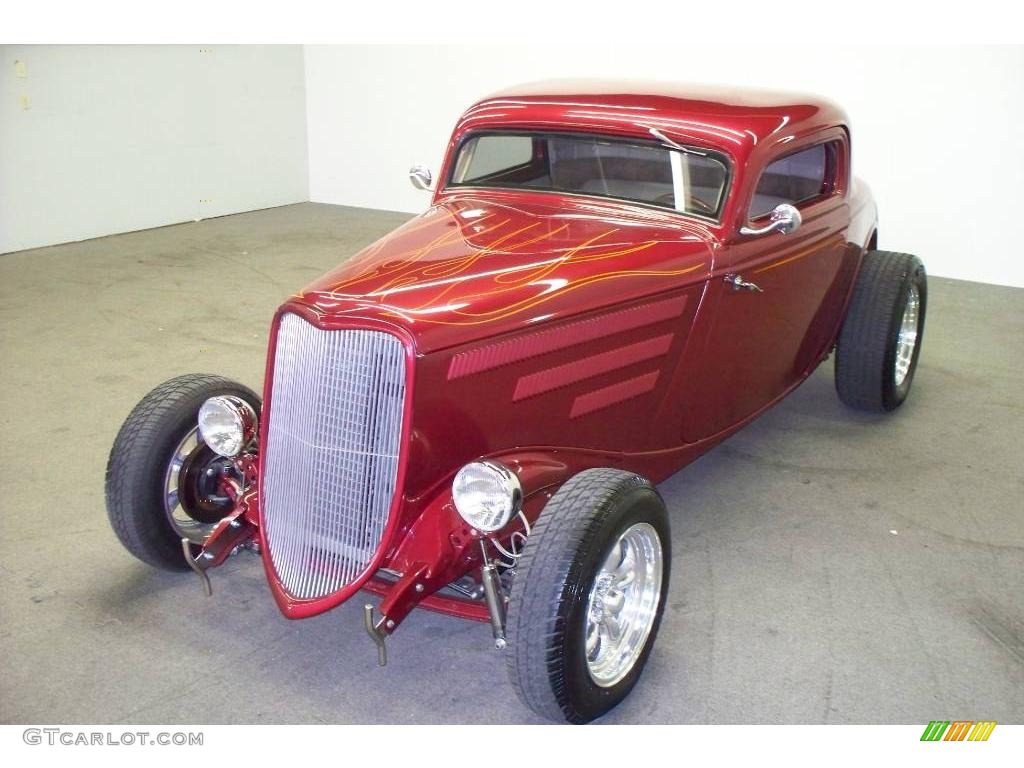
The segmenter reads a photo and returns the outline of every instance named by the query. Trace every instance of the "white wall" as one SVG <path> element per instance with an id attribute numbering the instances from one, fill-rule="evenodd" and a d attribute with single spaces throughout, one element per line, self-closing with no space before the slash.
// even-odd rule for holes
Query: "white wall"
<path id="1" fill-rule="evenodd" d="M 307 46 L 305 54 L 311 197 L 312 201 L 417 212 L 426 208 L 428 197 L 412 189 L 405 176 L 411 163 L 428 162 L 436 173 L 455 119 L 474 100 L 500 88 L 525 81 L 558 77 L 627 77 L 758 86 L 823 93 L 844 106 L 852 118 L 855 173 L 870 182 L 879 204 L 881 247 L 921 254 L 931 274 L 1024 287 L 1024 259 L 1016 235 L 1024 201 L 1024 86 L 1024 48 L 964 48 L 835 46 L 827 49 L 699 47 L 684 33 L 673 48 L 568 47 L 552 48 L 509 47 Z"/>
<path id="2" fill-rule="evenodd" d="M 215 46 L 188 46 L 0 46 L 0 253 L 308 200 L 303 54 L 301 46 Z M 24 62 L 24 77 L 19 77 L 14 61 Z"/>

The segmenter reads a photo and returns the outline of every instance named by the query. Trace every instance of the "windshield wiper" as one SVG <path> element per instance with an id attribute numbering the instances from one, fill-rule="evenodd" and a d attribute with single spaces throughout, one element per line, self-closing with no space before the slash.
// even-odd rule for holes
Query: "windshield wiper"
<path id="1" fill-rule="evenodd" d="M 672 148 L 685 153 L 703 157 L 707 157 L 707 153 L 683 146 L 672 140 L 666 136 L 656 128 L 647 126 L 650 133 L 652 135 L 664 144 Z"/>

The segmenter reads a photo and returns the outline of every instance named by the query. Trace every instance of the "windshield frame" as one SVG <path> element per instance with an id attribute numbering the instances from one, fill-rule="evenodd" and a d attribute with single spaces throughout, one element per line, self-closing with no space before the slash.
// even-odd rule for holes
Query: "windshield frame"
<path id="1" fill-rule="evenodd" d="M 680 210 L 676 207 L 623 197 L 570 190 L 524 186 L 520 184 L 487 184 L 456 182 L 454 178 L 460 155 L 468 141 L 484 136 L 518 136 L 536 138 L 577 138 L 629 145 L 660 148 L 670 153 L 685 155 L 686 151 L 681 151 L 657 139 L 629 135 L 579 131 L 562 131 L 555 129 L 532 130 L 528 128 L 484 128 L 470 131 L 461 136 L 451 152 L 443 190 L 490 190 L 504 192 L 516 192 L 533 193 L 599 200 L 606 202 L 633 205 L 715 224 L 721 226 L 732 190 L 733 174 L 733 164 L 730 156 L 721 150 L 679 143 L 682 147 L 721 163 L 725 171 L 719 203 L 714 215 L 708 215 L 693 211 Z"/>

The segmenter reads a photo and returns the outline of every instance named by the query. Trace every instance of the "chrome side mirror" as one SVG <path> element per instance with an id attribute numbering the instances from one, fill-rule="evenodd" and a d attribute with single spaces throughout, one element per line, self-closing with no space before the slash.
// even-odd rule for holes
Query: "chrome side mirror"
<path id="1" fill-rule="evenodd" d="M 792 233 L 802 225 L 802 218 L 798 209 L 790 204 L 784 203 L 775 207 L 771 213 L 769 223 L 762 228 L 741 227 L 740 234 L 747 235 L 762 235 L 777 231 L 786 234 Z"/>
<path id="2" fill-rule="evenodd" d="M 423 165 L 414 165 L 409 172 L 409 177 L 410 181 L 415 188 L 419 190 L 425 190 L 430 191 L 432 188 L 433 177 L 430 169 Z"/>

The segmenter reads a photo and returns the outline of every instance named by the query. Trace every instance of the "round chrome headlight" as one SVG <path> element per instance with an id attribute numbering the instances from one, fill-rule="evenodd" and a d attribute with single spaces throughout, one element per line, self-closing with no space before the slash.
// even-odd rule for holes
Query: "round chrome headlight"
<path id="1" fill-rule="evenodd" d="M 455 476 L 452 489 L 455 507 L 464 520 L 475 529 L 485 532 L 492 532 L 503 528 L 520 509 L 522 500 L 522 489 L 517 476 L 505 466 L 493 461 L 480 461 L 467 464 Z"/>
<path id="2" fill-rule="evenodd" d="M 200 408 L 198 419 L 198 428 L 203 440 L 210 449 L 223 457 L 233 457 L 239 454 L 256 435 L 257 427 L 257 418 L 254 410 L 248 402 L 236 396 L 225 395 L 208 398 Z"/>

